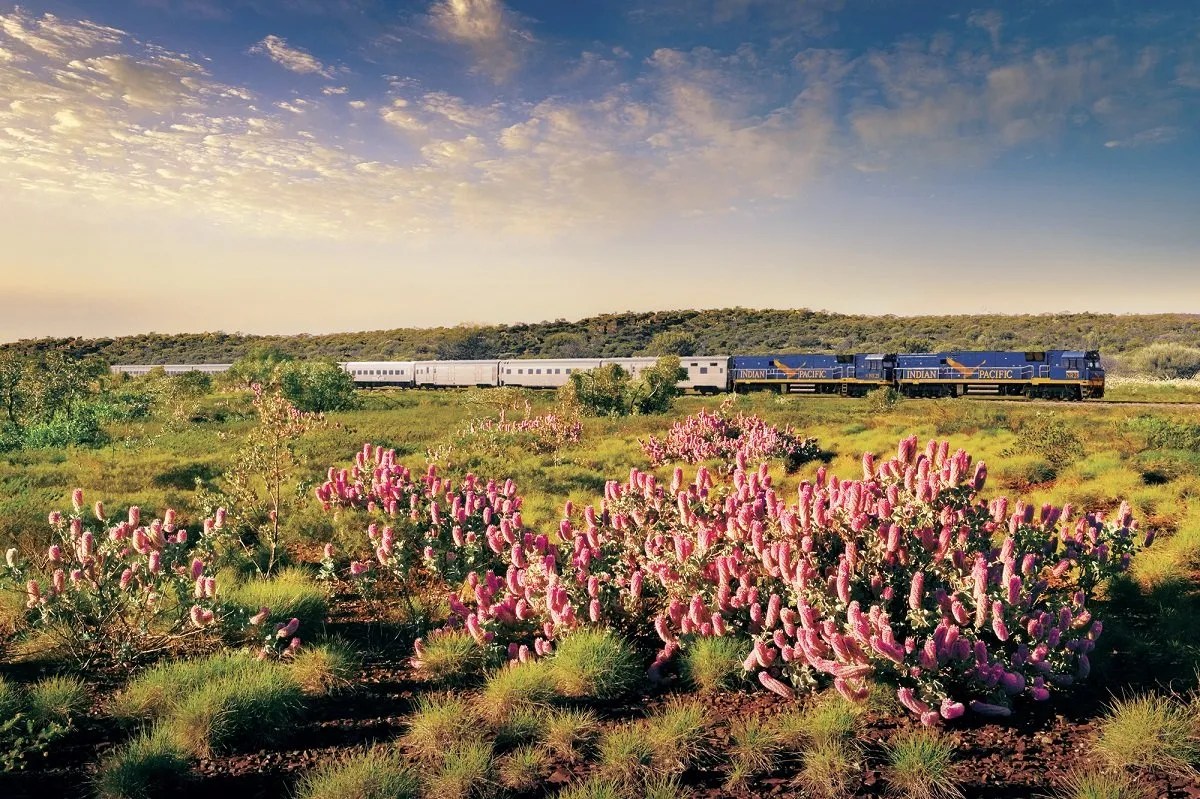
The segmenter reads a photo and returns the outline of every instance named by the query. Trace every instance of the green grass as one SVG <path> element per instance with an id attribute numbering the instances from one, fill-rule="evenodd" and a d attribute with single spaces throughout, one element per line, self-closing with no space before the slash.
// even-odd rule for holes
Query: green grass
<path id="1" fill-rule="evenodd" d="M 453 684 L 466 682 L 476 678 L 483 673 L 489 662 L 489 651 L 479 646 L 466 631 L 446 631 L 434 633 L 424 641 L 424 652 L 420 660 L 419 674 L 424 678 L 433 682 Z"/>
<path id="2" fill-rule="evenodd" d="M 706 708 L 700 701 L 684 698 L 673 698 L 645 721 L 646 737 L 652 749 L 655 771 L 662 773 L 680 772 L 697 763 L 710 750 L 706 740 L 710 722 Z"/>
<path id="3" fill-rule="evenodd" d="M 680 665 L 682 677 L 704 694 L 710 694 L 731 688 L 742 680 L 744 672 L 742 665 L 748 646 L 744 640 L 731 637 L 700 637 L 687 644 Z"/>
<path id="4" fill-rule="evenodd" d="M 647 735 L 644 725 L 639 723 L 626 723 L 605 731 L 598 744 L 598 772 L 601 777 L 631 790 L 642 783 L 652 772 L 656 757 L 655 748 Z"/>
<path id="5" fill-rule="evenodd" d="M 1067 775 L 1055 795 L 1059 799 L 1146 799 L 1148 791 L 1132 777 L 1122 771 L 1077 770 Z"/>
<path id="6" fill-rule="evenodd" d="M 443 753 L 439 769 L 427 779 L 426 794 L 430 799 L 482 799 L 496 794 L 498 785 L 494 782 L 492 750 L 486 743 L 472 743 L 451 748 Z"/>
<path id="7" fill-rule="evenodd" d="M 797 783 L 804 788 L 805 795 L 817 799 L 840 799 L 853 793 L 856 781 L 861 772 L 861 759 L 858 748 L 852 741 L 820 740 L 805 751 L 801 768 L 796 778 Z M 952 794 L 933 794 L 947 797 Z"/>
<path id="8" fill-rule="evenodd" d="M 40 723 L 54 723 L 66 725 L 74 718 L 84 713 L 91 703 L 87 688 L 80 679 L 70 676 L 57 676 L 40 680 L 29 687 L 24 703 L 25 709 L 30 718 Z"/>
<path id="9" fill-rule="evenodd" d="M 286 666 L 291 678 L 305 694 L 313 696 L 328 694 L 349 685 L 359 663 L 357 656 L 344 644 L 335 642 L 303 647 Z"/>
<path id="10" fill-rule="evenodd" d="M 464 699 L 452 696 L 439 697 L 426 695 L 419 698 L 415 712 L 408 718 L 408 729 L 400 740 L 401 745 L 414 757 L 426 761 L 438 761 L 446 751 L 479 737 L 480 721 Z"/>
<path id="11" fill-rule="evenodd" d="M 208 757 L 251 742 L 256 744 L 277 739 L 285 735 L 301 712 L 303 694 L 299 685 L 290 679 L 282 669 L 263 669 L 257 672 L 248 672 L 202 685 L 185 697 L 159 724 L 160 730 L 181 750 L 199 757 Z"/>
<path id="12" fill-rule="evenodd" d="M 746 718 L 734 718 L 730 724 L 730 742 L 727 752 L 730 761 L 729 784 L 737 785 L 754 776 L 774 770 L 780 758 L 780 738 L 770 722 L 758 716 L 751 716 Z"/>
<path id="13" fill-rule="evenodd" d="M 599 734 L 600 725 L 598 717 L 592 711 L 568 708 L 550 710 L 543 714 L 541 739 L 546 750 L 553 756 L 563 761 L 572 762 L 580 759 Z"/>
<path id="14" fill-rule="evenodd" d="M 564 789 L 557 795 L 557 799 L 629 799 L 630 795 L 625 787 L 620 781 L 596 777 L 592 777 L 586 781 L 572 785 Z"/>
<path id="15" fill-rule="evenodd" d="M 491 674 L 479 697 L 480 710 L 485 717 L 493 721 L 504 719 L 518 707 L 546 705 L 555 695 L 555 685 L 547 662 L 543 660 L 533 660 L 522 663 L 509 663 Z"/>
<path id="16" fill-rule="evenodd" d="M 554 656 L 550 660 L 550 673 L 558 693 L 567 698 L 589 698 L 599 700 L 612 700 L 626 695 L 641 681 L 643 670 L 637 654 L 627 642 L 613 631 L 584 628 L 573 632 L 558 643 Z"/>
<path id="17" fill-rule="evenodd" d="M 264 671 L 273 672 L 280 669 L 275 663 L 260 663 L 252 656 L 242 652 L 224 652 L 205 658 L 161 663 L 137 675 L 110 703 L 109 712 L 114 717 L 129 720 L 151 720 L 169 715 L 192 694 L 207 684 L 228 679 L 238 679 Z"/>
<path id="18" fill-rule="evenodd" d="M 954 746 L 948 738 L 932 730 L 921 729 L 898 734 L 885 746 L 887 762 L 884 772 L 889 794 L 906 799 L 950 799 L 960 796 L 958 771 L 953 761 Z"/>
<path id="19" fill-rule="evenodd" d="M 497 775 L 502 786 L 518 793 L 528 792 L 539 786 L 550 769 L 551 759 L 544 749 L 532 746 L 525 746 L 517 749 L 501 758 L 497 766 Z"/>
<path id="20" fill-rule="evenodd" d="M 496 747 L 509 748 L 530 742 L 539 739 L 544 729 L 543 711 L 537 707 L 527 706 L 517 706 L 510 711 L 501 722 L 494 727 Z"/>
<path id="21" fill-rule="evenodd" d="M 1152 694 L 1143 694 L 1113 701 L 1107 713 L 1097 724 L 1096 751 L 1105 762 L 1115 768 L 1136 772 L 1158 770 L 1179 775 L 1195 776 L 1200 765 L 1200 701 L 1194 700 L 1189 704 L 1177 697 Z"/>
<path id="22" fill-rule="evenodd" d="M 143 732 L 102 760 L 95 778 L 95 790 L 100 799 L 156 799 L 173 795 L 188 778 L 190 771 L 188 755 L 167 737 L 157 732 Z"/>
<path id="23" fill-rule="evenodd" d="M 265 630 L 278 623 L 286 623 L 292 618 L 298 618 L 300 622 L 299 635 L 309 639 L 322 629 L 327 612 L 328 601 L 325 587 L 316 582 L 308 572 L 298 567 L 290 567 L 280 570 L 271 578 L 256 577 L 228 586 L 220 585 L 219 590 L 224 600 L 253 616 L 262 606 L 270 610 L 269 620 L 264 625 Z"/>
<path id="24" fill-rule="evenodd" d="M 10 682 L 0 674 L 0 718 L 9 718 L 17 713 L 23 704 L 23 700 L 18 686 Z"/>
<path id="25" fill-rule="evenodd" d="M 355 754 L 344 760 L 325 764 L 308 773 L 301 779 L 296 795 L 298 799 L 418 799 L 422 787 L 417 770 L 405 763 L 402 756 L 394 750 L 379 747 Z"/>
<path id="26" fill-rule="evenodd" d="M 678 776 L 670 776 L 660 775 L 649 778 L 643 785 L 641 795 L 642 799 L 684 799 L 692 795 L 691 791 L 682 784 Z"/>

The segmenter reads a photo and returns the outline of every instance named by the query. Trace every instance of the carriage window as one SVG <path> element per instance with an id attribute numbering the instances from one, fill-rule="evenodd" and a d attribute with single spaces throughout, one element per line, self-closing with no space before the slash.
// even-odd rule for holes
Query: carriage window
<path id="1" fill-rule="evenodd" d="M 519 368 L 517 371 L 518 376 L 519 375 L 524 374 L 524 372 L 523 368 Z"/>
<path id="2" fill-rule="evenodd" d="M 561 374 L 561 368 L 556 368 L 554 371 L 555 374 Z"/>
<path id="3" fill-rule="evenodd" d="M 566 374 L 569 375 L 572 373 L 572 369 L 568 368 L 566 370 Z"/>
<path id="4" fill-rule="evenodd" d="M 699 372 L 701 374 L 708 374 L 708 367 L 700 367 Z"/>

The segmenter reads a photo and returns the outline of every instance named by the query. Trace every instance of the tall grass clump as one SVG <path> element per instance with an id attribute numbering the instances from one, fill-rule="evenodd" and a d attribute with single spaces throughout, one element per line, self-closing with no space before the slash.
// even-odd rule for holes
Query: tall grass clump
<path id="1" fill-rule="evenodd" d="M 299 784 L 297 799 L 419 799 L 421 787 L 419 775 L 396 751 L 378 747 L 353 755 L 344 761 L 325 764 L 306 774 Z"/>
<path id="2" fill-rule="evenodd" d="M 1059 799 L 1145 799 L 1147 792 L 1133 777 L 1121 771 L 1077 770 L 1067 775 L 1055 796 Z"/>
<path id="3" fill-rule="evenodd" d="M 530 792 L 541 783 L 549 770 L 550 756 L 542 749 L 531 746 L 525 746 L 517 749 L 502 758 L 498 764 L 497 771 L 500 783 L 507 789 L 520 793 Z"/>
<path id="4" fill-rule="evenodd" d="M 1098 722 L 1098 735 L 1095 747 L 1099 755 L 1111 766 L 1136 772 L 1155 769 L 1178 775 L 1194 775 L 1200 763 L 1200 701 L 1194 700 L 1189 704 L 1177 697 L 1152 694 L 1145 694 L 1114 700 L 1107 714 Z"/>
<path id="5" fill-rule="evenodd" d="M 593 777 L 585 781 L 571 786 L 564 789 L 557 795 L 558 799 L 627 799 L 629 794 L 626 788 L 619 780 L 597 777 Z"/>
<path id="6" fill-rule="evenodd" d="M 727 750 L 730 761 L 730 768 L 727 782 L 731 786 L 739 785 L 754 776 L 772 771 L 777 766 L 781 752 L 780 738 L 771 724 L 759 716 L 733 719 L 730 726 L 730 744 Z"/>
<path id="7" fill-rule="evenodd" d="M 358 664 L 358 658 L 346 645 L 335 642 L 302 648 L 286 665 L 291 678 L 301 689 L 307 695 L 315 696 L 328 694 L 349 684 Z"/>
<path id="8" fill-rule="evenodd" d="M 166 736 L 156 731 L 142 733 L 104 759 L 101 763 L 95 779 L 95 790 L 100 799 L 155 799 L 172 795 L 189 777 L 189 756 Z"/>
<path id="9" fill-rule="evenodd" d="M 498 787 L 492 776 L 493 763 L 491 747 L 485 743 L 473 743 L 454 747 L 444 752 L 438 770 L 428 778 L 426 789 L 429 797 L 439 799 L 484 799 L 495 794 Z"/>
<path id="10" fill-rule="evenodd" d="M 159 724 L 162 732 L 182 750 L 198 757 L 208 757 L 248 742 L 278 737 L 286 732 L 301 711 L 303 694 L 299 686 L 280 669 L 264 669 L 257 672 L 249 672 L 202 686 L 189 695 Z"/>
<path id="11" fill-rule="evenodd" d="M 148 721 L 169 715 L 194 693 L 206 685 L 227 680 L 236 680 L 258 672 L 277 672 L 280 668 L 275 662 L 257 662 L 254 657 L 244 652 L 222 652 L 206 658 L 161 663 L 141 673 L 116 695 L 109 707 L 110 714 L 120 719 Z"/>
<path id="12" fill-rule="evenodd" d="M 886 746 L 887 760 L 885 775 L 889 791 L 892 795 L 906 799 L 955 799 L 962 796 L 959 786 L 959 777 L 953 761 L 953 744 L 948 738 L 930 729 L 923 729 L 899 734 Z"/>
<path id="13" fill-rule="evenodd" d="M 479 736 L 480 722 L 464 699 L 452 696 L 438 697 L 422 696 L 418 701 L 417 708 L 408 720 L 408 730 L 400 739 L 401 744 L 413 757 L 426 761 L 437 761 L 448 751 Z"/>
<path id="14" fill-rule="evenodd" d="M 629 723 L 607 730 L 601 737 L 598 746 L 598 772 L 601 777 L 622 786 L 627 791 L 633 791 L 651 774 L 655 761 L 655 749 L 642 724 Z"/>
<path id="15" fill-rule="evenodd" d="M 572 762 L 581 759 L 585 751 L 599 734 L 600 725 L 598 717 L 592 711 L 569 708 L 548 710 L 543 716 L 542 742 L 546 750 L 555 757 L 568 762 Z"/>
<path id="16" fill-rule="evenodd" d="M 39 723 L 55 723 L 65 725 L 88 708 L 90 700 L 86 686 L 77 678 L 69 676 L 57 676 L 43 679 L 31 685 L 25 698 L 25 709 L 31 719 Z"/>
<path id="17" fill-rule="evenodd" d="M 795 780 L 803 788 L 806 796 L 816 799 L 839 799 L 852 795 L 855 779 L 861 771 L 861 761 L 858 748 L 853 741 L 833 740 L 822 740 L 815 743 L 804 752 L 802 766 Z"/>
<path id="18" fill-rule="evenodd" d="M 682 677 L 704 694 L 712 694 L 732 687 L 740 681 L 745 673 L 742 664 L 749 644 L 737 638 L 723 636 L 699 638 L 685 649 L 681 662 Z"/>
<path id="19" fill-rule="evenodd" d="M 637 655 L 630 645 L 616 633 L 605 629 L 580 629 L 565 637 L 559 644 L 550 662 L 551 675 L 558 692 L 567 698 L 588 698 L 600 700 L 616 699 L 629 693 L 640 682 L 641 670 Z"/>
<path id="20" fill-rule="evenodd" d="M 709 724 L 707 709 L 697 700 L 674 698 L 646 720 L 646 737 L 652 749 L 655 771 L 669 773 L 682 772 L 695 763 L 710 750 L 706 741 Z"/>
<path id="21" fill-rule="evenodd" d="M 518 707 L 543 706 L 555 696 L 555 685 L 547 662 L 542 660 L 533 660 L 524 662 L 511 662 L 491 674 L 479 698 L 479 706 L 484 716 L 494 722 L 504 719 Z"/>
<path id="22" fill-rule="evenodd" d="M 309 573 L 299 567 L 289 567 L 281 570 L 271 577 L 255 577 L 222 590 L 222 595 L 226 602 L 250 615 L 256 614 L 263 606 L 269 610 L 268 623 L 287 623 L 292 617 L 300 620 L 300 629 L 309 635 L 320 629 L 326 618 L 328 602 L 325 588 L 315 581 Z"/>
<path id="23" fill-rule="evenodd" d="M 438 631 L 422 642 L 418 655 L 413 661 L 418 673 L 424 678 L 433 682 L 451 684 L 462 683 L 481 675 L 489 664 L 489 650 L 478 645 L 471 635 L 464 631 Z"/>

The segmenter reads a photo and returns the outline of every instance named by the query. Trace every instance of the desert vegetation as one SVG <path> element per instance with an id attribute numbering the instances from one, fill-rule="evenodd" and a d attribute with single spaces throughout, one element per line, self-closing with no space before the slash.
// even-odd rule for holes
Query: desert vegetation
<path id="1" fill-rule="evenodd" d="M 573 393 L 362 391 L 342 407 L 306 412 L 285 391 L 286 357 L 236 383 L 216 386 L 155 375 L 111 385 L 102 374 L 76 374 L 73 405 L 122 400 L 138 412 L 96 417 L 97 440 L 11 447 L 0 460 L 0 795 L 127 797 L 214 794 L 320 797 L 908 796 L 1190 796 L 1200 767 L 1200 576 L 1200 418 L 1192 407 L 899 400 L 884 402 L 760 395 L 720 398 L 676 397 L 667 413 L 588 414 Z"/>

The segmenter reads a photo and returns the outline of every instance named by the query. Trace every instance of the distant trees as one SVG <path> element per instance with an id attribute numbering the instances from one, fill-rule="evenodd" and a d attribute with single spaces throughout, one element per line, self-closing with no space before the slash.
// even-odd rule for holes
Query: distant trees
<path id="1" fill-rule="evenodd" d="M 585 413 L 598 416 L 613 416 L 636 415 L 666 412 L 671 408 L 674 400 L 681 392 L 677 382 L 687 377 L 681 366 L 677 356 L 662 356 L 654 366 L 643 370 L 636 379 L 618 364 L 607 364 L 591 370 L 579 370 L 572 373 L 567 382 L 559 391 L 559 398 L 565 406 L 578 408 Z"/>
<path id="2" fill-rule="evenodd" d="M 654 335 L 645 349 L 646 353 L 652 355 L 674 355 L 685 357 L 697 354 L 698 343 L 695 335 L 689 332 L 679 331 L 664 331 Z"/>
<path id="3" fill-rule="evenodd" d="M 76 358 L 57 350 L 23 356 L 10 351 L 0 353 L 0 450 L 10 450 L 28 446 L 66 446 L 72 444 L 96 444 L 102 440 L 95 401 L 101 391 L 101 378 L 108 374 L 107 364 L 95 357 Z"/>

